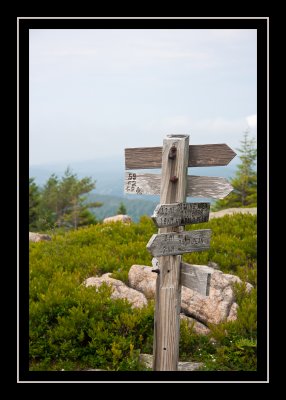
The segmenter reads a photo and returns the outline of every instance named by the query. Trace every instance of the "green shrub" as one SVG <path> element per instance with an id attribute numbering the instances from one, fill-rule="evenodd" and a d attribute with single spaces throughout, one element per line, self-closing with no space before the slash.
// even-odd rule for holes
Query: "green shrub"
<path id="1" fill-rule="evenodd" d="M 110 288 L 103 284 L 99 289 L 83 286 L 82 282 L 88 277 L 112 272 L 114 278 L 127 282 L 129 269 L 134 264 L 151 265 L 152 257 L 145 248 L 151 235 L 158 231 L 149 217 L 142 217 L 140 223 L 127 225 L 121 223 L 109 224 L 99 224 L 69 232 L 55 231 L 50 242 L 30 243 L 30 370 L 75 370 L 93 368 L 112 370 L 144 370 L 139 361 L 139 352 L 152 354 L 154 301 L 150 301 L 148 305 L 141 309 L 133 309 L 127 301 L 110 299 Z M 204 362 L 208 369 L 234 370 L 239 369 L 250 370 L 255 369 L 256 355 L 256 289 L 247 295 L 243 286 L 234 289 L 240 307 L 238 311 L 238 321 L 211 327 L 211 335 L 207 336 L 196 335 L 183 321 L 180 332 L 180 358 Z M 185 261 L 197 264 L 206 264 L 210 261 L 217 262 L 224 272 L 234 273 L 256 286 L 256 217 L 249 215 L 236 215 L 212 220 L 208 223 L 192 226 L 188 229 L 212 228 L 211 250 L 184 255 Z M 215 337 L 215 345 L 209 336 Z"/>

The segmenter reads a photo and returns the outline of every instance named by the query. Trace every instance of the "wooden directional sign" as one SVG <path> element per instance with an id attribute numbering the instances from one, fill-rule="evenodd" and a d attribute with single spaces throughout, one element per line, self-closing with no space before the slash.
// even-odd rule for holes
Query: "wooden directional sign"
<path id="1" fill-rule="evenodd" d="M 211 276 L 215 269 L 202 265 L 194 265 L 181 262 L 180 267 L 180 284 L 204 296 L 209 296 L 210 284 Z M 160 264 L 157 258 L 153 257 L 152 262 L 153 269 L 152 271 L 156 272 L 160 272 Z"/>
<path id="2" fill-rule="evenodd" d="M 125 169 L 129 170 L 158 168 L 162 168 L 161 174 L 139 174 L 130 171 L 126 173 L 124 192 L 131 194 L 141 194 L 160 195 L 160 204 L 156 208 L 152 217 L 159 229 L 159 234 L 153 235 L 146 246 L 149 252 L 154 256 L 152 263 L 153 267 L 152 271 L 157 273 L 155 302 L 153 356 L 153 371 L 174 371 L 178 370 L 181 296 L 181 285 L 196 291 L 203 295 L 209 295 L 210 279 L 212 269 L 202 266 L 189 265 L 181 262 L 181 254 L 210 249 L 211 230 L 207 229 L 192 231 L 183 231 L 185 224 L 203 222 L 208 221 L 210 204 L 206 203 L 186 203 L 186 197 L 208 197 L 222 199 L 234 189 L 225 178 L 201 176 L 187 176 L 188 167 L 198 167 L 227 165 L 236 154 L 226 144 L 208 145 L 189 145 L 189 135 L 167 135 L 163 142 L 163 147 L 152 147 L 125 149 Z M 159 262 L 155 257 L 160 257 Z"/>
<path id="3" fill-rule="evenodd" d="M 192 265 L 181 262 L 181 285 L 193 290 L 204 296 L 208 296 L 209 294 L 211 275 L 215 270 L 206 266 L 198 265 Z"/>
<path id="4" fill-rule="evenodd" d="M 183 203 L 163 204 L 159 204 L 155 209 L 152 218 L 157 227 L 177 226 L 206 222 L 209 220 L 210 203 L 200 202 L 202 203 Z"/>
<path id="5" fill-rule="evenodd" d="M 157 234 L 153 234 L 147 245 L 147 249 L 154 257 L 172 255 L 178 255 L 195 251 L 201 251 L 210 249 L 210 245 L 211 229 L 201 229 L 203 230 L 189 231 L 178 233 L 173 232 L 167 233 Z"/>
<path id="6" fill-rule="evenodd" d="M 202 197 L 209 198 L 207 197 L 222 199 L 228 195 L 233 189 L 230 183 L 224 178 L 218 177 L 196 176 L 187 176 L 187 196 L 192 197 Z M 161 174 L 138 174 L 129 172 L 131 173 L 125 173 L 125 181 L 124 192 L 131 194 L 139 194 L 160 195 Z M 169 184 L 177 184 L 171 182 Z"/>
<path id="7" fill-rule="evenodd" d="M 189 145 L 189 152 L 188 167 L 221 166 L 227 165 L 235 156 L 237 154 L 226 144 L 208 144 L 204 145 Z M 162 147 L 146 147 L 142 148 L 125 148 L 125 169 L 140 169 L 161 168 L 162 164 Z"/>

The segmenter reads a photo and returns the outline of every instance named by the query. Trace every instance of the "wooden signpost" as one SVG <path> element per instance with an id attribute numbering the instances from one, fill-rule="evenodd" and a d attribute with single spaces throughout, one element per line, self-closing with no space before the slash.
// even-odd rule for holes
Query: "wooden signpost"
<path id="1" fill-rule="evenodd" d="M 187 264 L 182 262 L 181 255 L 188 252 L 208 250 L 210 246 L 211 230 L 207 229 L 184 231 L 184 225 L 208 221 L 210 203 L 186 203 L 187 196 L 200 197 L 209 197 L 222 199 L 232 191 L 232 187 L 224 178 L 192 176 L 187 175 L 187 167 L 227 165 L 236 154 L 225 144 L 203 145 L 189 145 L 189 135 L 168 135 L 163 143 L 163 147 L 157 147 L 125 149 L 125 169 L 134 169 L 162 168 L 161 174 L 138 174 L 134 172 L 126 172 L 125 179 L 125 192 L 132 194 L 160 194 L 160 203 L 156 208 L 152 217 L 159 230 L 158 234 L 153 235 L 147 244 L 147 248 L 154 257 L 152 261 L 153 271 L 157 272 L 155 304 L 153 360 L 153 370 L 162 371 L 176 371 L 178 366 L 181 299 L 181 284 L 206 296 L 209 294 L 209 289 L 212 269 L 207 267 Z"/>

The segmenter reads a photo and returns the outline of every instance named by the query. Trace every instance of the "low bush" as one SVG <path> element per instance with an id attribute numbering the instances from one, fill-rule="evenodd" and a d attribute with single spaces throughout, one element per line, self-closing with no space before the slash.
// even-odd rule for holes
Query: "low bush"
<path id="1" fill-rule="evenodd" d="M 151 265 L 152 257 L 146 249 L 146 245 L 152 234 L 158 231 L 149 217 L 142 217 L 138 224 L 125 225 L 121 223 L 109 224 L 99 224 L 67 232 L 53 232 L 51 242 L 30 243 L 30 370 L 76 370 L 92 368 L 111 370 L 139 370 L 146 369 L 139 363 L 139 353 L 152 353 L 153 341 L 153 324 L 154 302 L 150 300 L 149 305 L 141 309 L 132 309 L 127 300 L 110 300 L 110 288 L 104 285 L 97 290 L 93 287 L 85 287 L 82 283 L 86 278 L 112 271 L 114 278 L 127 282 L 129 269 L 134 264 Z M 235 288 L 237 300 L 240 306 L 237 321 L 210 327 L 212 333 L 208 336 L 197 335 L 182 321 L 180 333 L 180 358 L 204 362 L 206 369 L 231 370 L 252 370 L 256 368 L 256 289 L 247 294 L 243 285 Z M 189 229 L 212 228 L 211 250 L 184 255 L 184 260 L 196 264 L 206 264 L 210 261 L 218 263 L 222 271 L 236 274 L 256 286 L 256 217 L 249 215 L 234 215 L 212 220 L 207 223 L 193 226 Z"/>

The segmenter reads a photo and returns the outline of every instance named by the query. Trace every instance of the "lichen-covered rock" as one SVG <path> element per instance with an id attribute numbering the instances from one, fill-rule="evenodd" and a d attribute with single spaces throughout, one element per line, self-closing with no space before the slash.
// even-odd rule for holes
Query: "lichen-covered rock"
<path id="1" fill-rule="evenodd" d="M 111 223 L 118 222 L 118 221 L 123 223 L 128 224 L 132 222 L 132 218 L 130 216 L 126 215 L 119 214 L 119 215 L 108 217 L 103 220 L 103 223 Z"/>
<path id="2" fill-rule="evenodd" d="M 178 364 L 178 371 L 193 371 L 197 370 L 203 366 L 204 364 L 200 362 L 190 362 L 184 361 L 186 362 L 179 361 Z M 146 366 L 144 367 L 151 368 L 152 370 L 153 359 L 153 355 L 149 354 L 140 354 L 139 358 L 141 362 Z"/>
<path id="3" fill-rule="evenodd" d="M 237 312 L 239 307 L 237 303 L 233 303 L 230 309 L 229 314 L 227 318 L 228 323 L 230 321 L 235 321 L 237 318 Z"/>
<path id="4" fill-rule="evenodd" d="M 50 236 L 46 234 L 42 234 L 33 232 L 29 232 L 29 241 L 34 242 L 46 241 L 50 241 L 51 239 L 51 237 Z"/>
<path id="5" fill-rule="evenodd" d="M 232 284 L 236 282 L 240 283 L 242 282 L 239 277 L 229 274 L 225 274 L 218 270 L 214 270 L 211 276 L 209 296 L 204 296 L 192 290 L 182 286 L 181 305 L 181 309 L 187 316 L 191 317 L 204 324 L 210 323 L 217 324 L 226 320 L 235 320 L 237 317 L 237 310 L 238 306 L 235 301 L 235 297 Z M 139 291 L 145 295 L 148 299 L 155 298 L 155 291 L 157 274 L 152 271 L 151 267 L 139 265 L 133 265 L 130 269 L 128 277 L 130 287 Z M 248 293 L 254 287 L 246 282 L 246 289 Z"/>
<path id="6" fill-rule="evenodd" d="M 111 273 L 107 273 L 99 277 L 91 277 L 85 280 L 84 283 L 85 286 L 93 286 L 100 287 L 104 283 L 110 285 L 112 289 L 111 298 L 114 299 L 127 299 L 131 303 L 133 308 L 141 308 L 147 304 L 147 300 L 145 296 L 141 293 L 125 285 L 122 281 L 114 279 L 110 277 Z"/>
<path id="7" fill-rule="evenodd" d="M 181 307 L 184 313 L 206 324 L 209 323 L 217 324 L 227 320 L 230 314 L 231 321 L 232 320 L 236 319 L 235 305 L 232 309 L 232 306 L 235 302 L 235 298 L 233 288 L 232 286 L 234 282 L 242 282 L 239 277 L 228 274 L 223 274 L 221 271 L 215 270 L 211 276 L 209 297 L 203 296 L 192 290 L 184 287 L 182 287 Z M 246 285 L 246 290 L 249 291 L 252 289 L 252 285 L 248 283 Z"/>
<path id="8" fill-rule="evenodd" d="M 137 265 L 133 265 L 130 269 L 128 274 L 128 278 L 129 286 L 134 289 L 144 294 L 147 299 L 152 299 L 155 297 L 156 283 L 157 274 L 153 272 L 151 266 Z"/>
<path id="9" fill-rule="evenodd" d="M 216 218 L 220 218 L 225 216 L 226 215 L 231 215 L 239 213 L 243 214 L 247 214 L 256 215 L 257 213 L 257 208 L 255 207 L 253 208 L 231 208 L 218 211 L 214 212 L 211 212 L 209 216 L 209 219 Z"/>

